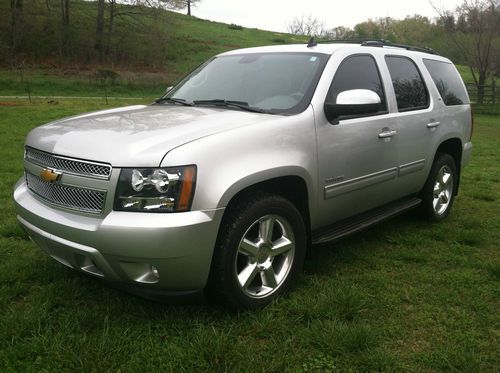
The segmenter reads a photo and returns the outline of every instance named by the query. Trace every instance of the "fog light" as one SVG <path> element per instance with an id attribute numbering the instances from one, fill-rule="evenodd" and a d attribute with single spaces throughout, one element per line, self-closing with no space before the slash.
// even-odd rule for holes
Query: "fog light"
<path id="1" fill-rule="evenodd" d="M 147 263 L 127 262 L 121 261 L 120 264 L 125 273 L 135 282 L 150 284 L 157 283 L 160 275 L 157 267 Z"/>
<path id="2" fill-rule="evenodd" d="M 155 277 L 159 279 L 159 273 L 158 269 L 154 266 L 151 265 L 151 272 Z"/>

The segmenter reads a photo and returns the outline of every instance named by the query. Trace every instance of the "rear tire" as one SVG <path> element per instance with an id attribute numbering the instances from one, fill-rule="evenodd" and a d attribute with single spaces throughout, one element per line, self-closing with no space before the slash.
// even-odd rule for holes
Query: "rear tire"
<path id="1" fill-rule="evenodd" d="M 457 189 L 458 181 L 458 174 L 455 161 L 451 155 L 444 153 L 438 153 L 433 164 L 427 181 L 421 193 L 423 201 L 421 211 L 423 216 L 427 219 L 437 221 L 446 218 L 450 213 L 454 200 Z"/>
<path id="2" fill-rule="evenodd" d="M 250 196 L 230 207 L 223 220 L 215 248 L 207 290 L 209 297 L 237 310 L 262 308 L 287 291 L 300 273 L 304 260 L 306 249 L 306 231 L 303 219 L 297 208 L 289 201 L 278 195 L 264 194 Z"/>

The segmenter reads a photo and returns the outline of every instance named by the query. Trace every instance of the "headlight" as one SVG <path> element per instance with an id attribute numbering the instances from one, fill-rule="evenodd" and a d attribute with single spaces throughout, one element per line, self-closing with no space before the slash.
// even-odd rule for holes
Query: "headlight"
<path id="1" fill-rule="evenodd" d="M 186 167 L 163 168 L 125 168 L 121 170 L 115 196 L 114 209 L 121 211 L 181 212 L 189 210 L 194 192 L 196 177 L 196 166 L 184 166 Z"/>

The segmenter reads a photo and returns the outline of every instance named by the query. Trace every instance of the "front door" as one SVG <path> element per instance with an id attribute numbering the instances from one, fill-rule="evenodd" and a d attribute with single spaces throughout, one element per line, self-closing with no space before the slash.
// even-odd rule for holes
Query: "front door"
<path id="1" fill-rule="evenodd" d="M 330 123 L 322 112 L 317 114 L 317 131 L 319 180 L 318 223 L 322 226 L 365 211 L 393 200 L 396 189 L 396 179 L 398 170 L 397 123 L 389 116 L 385 91 L 377 64 L 373 56 L 369 54 L 356 54 L 345 58 L 337 70 L 328 93 L 328 100 L 335 103 L 338 93 L 354 89 L 368 89 L 378 94 L 381 99 L 380 110 L 372 115 L 352 115 L 338 118 L 334 123 Z"/>

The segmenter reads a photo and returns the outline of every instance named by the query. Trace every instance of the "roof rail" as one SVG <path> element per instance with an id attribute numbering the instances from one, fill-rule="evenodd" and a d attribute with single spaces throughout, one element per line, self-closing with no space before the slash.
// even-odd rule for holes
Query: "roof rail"
<path id="1" fill-rule="evenodd" d="M 408 45 L 403 44 L 393 43 L 387 40 L 368 40 L 361 43 L 361 46 L 384 47 L 392 47 L 406 49 L 406 50 L 422 52 L 432 54 L 437 54 L 437 52 L 430 48 L 426 47 L 420 47 Z"/>
<path id="2" fill-rule="evenodd" d="M 402 44 L 394 43 L 388 40 L 382 39 L 346 39 L 324 40 L 315 40 L 312 37 L 309 41 L 308 47 L 312 47 L 318 44 L 340 43 L 359 44 L 362 46 L 381 47 L 390 47 L 406 49 L 406 50 L 422 52 L 437 55 L 438 53 L 434 50 L 430 48 L 426 47 L 420 47 Z"/>

